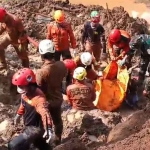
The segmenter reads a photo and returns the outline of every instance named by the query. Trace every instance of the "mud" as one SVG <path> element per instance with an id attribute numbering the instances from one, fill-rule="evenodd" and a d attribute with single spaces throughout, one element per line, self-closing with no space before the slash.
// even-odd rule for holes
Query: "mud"
<path id="1" fill-rule="evenodd" d="M 146 109 L 139 111 L 130 110 L 126 108 L 125 109 L 121 109 L 116 112 L 108 112 L 97 110 L 88 111 L 88 112 L 83 111 L 69 110 L 68 104 L 64 104 L 62 115 L 64 124 L 64 129 L 62 141 L 62 144 L 54 149 L 57 150 L 61 149 L 64 150 L 74 150 L 81 149 L 79 150 L 97 149 L 101 150 L 105 149 L 114 150 L 124 150 L 136 149 L 139 142 L 145 144 L 141 144 L 139 149 L 148 149 L 149 145 L 149 129 L 148 129 L 150 125 L 149 120 L 149 105 L 147 105 Z M 84 22 L 89 18 L 90 11 L 94 9 L 99 10 L 101 17 L 101 24 L 104 25 L 106 32 L 106 38 L 110 30 L 116 27 L 124 29 L 128 31 L 133 35 L 138 34 L 144 30 L 148 34 L 148 26 L 145 20 L 135 19 L 131 18 L 127 12 L 125 11 L 123 7 L 116 7 L 111 10 L 107 10 L 100 6 L 92 6 L 74 5 L 70 5 L 67 1 L 61 2 L 53 2 L 52 4 L 50 0 L 37 1 L 29 0 L 23 0 L 21 1 L 5 1 L 2 5 L 6 8 L 11 12 L 21 17 L 24 22 L 29 35 L 38 41 L 45 38 L 46 28 L 46 24 L 50 19 L 53 20 L 53 10 L 58 9 L 63 9 L 67 15 L 66 19 L 71 22 L 78 42 L 78 48 L 80 51 L 80 31 Z M 12 124 L 12 120 L 14 116 L 16 111 L 17 105 L 20 99 L 20 96 L 16 94 L 15 88 L 11 85 L 11 78 L 14 72 L 21 67 L 20 65 L 20 61 L 17 56 L 12 47 L 11 46 L 7 48 L 6 54 L 8 65 L 8 70 L 5 74 L 1 72 L 0 81 L 0 130 L 0 140 L 0 150 L 5 150 L 8 141 L 21 132 L 23 128 L 22 123 L 17 127 Z M 38 68 L 41 64 L 41 60 L 38 53 L 35 51 L 38 50 L 31 45 L 29 45 L 30 68 Z M 41 16 L 38 14 L 42 14 L 49 17 L 42 20 L 40 20 Z"/>

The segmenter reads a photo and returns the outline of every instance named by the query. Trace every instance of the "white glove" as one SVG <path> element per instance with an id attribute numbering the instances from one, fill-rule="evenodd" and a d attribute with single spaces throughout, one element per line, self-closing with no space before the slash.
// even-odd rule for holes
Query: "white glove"
<path id="1" fill-rule="evenodd" d="M 103 76 L 103 72 L 101 71 L 99 71 L 98 74 L 99 77 L 102 77 Z"/>
<path id="2" fill-rule="evenodd" d="M 125 63 L 125 59 L 118 61 L 118 64 L 121 68 Z"/>
<path id="3" fill-rule="evenodd" d="M 53 136 L 53 132 L 51 128 L 47 129 L 49 130 L 46 130 L 43 136 L 43 138 L 46 138 L 46 143 L 50 143 L 51 140 Z"/>
<path id="4" fill-rule="evenodd" d="M 14 125 L 18 125 L 20 122 L 21 115 L 17 114 L 14 119 Z"/>
<path id="5" fill-rule="evenodd" d="M 73 57 L 76 57 L 77 55 L 77 50 L 74 49 L 73 52 Z"/>

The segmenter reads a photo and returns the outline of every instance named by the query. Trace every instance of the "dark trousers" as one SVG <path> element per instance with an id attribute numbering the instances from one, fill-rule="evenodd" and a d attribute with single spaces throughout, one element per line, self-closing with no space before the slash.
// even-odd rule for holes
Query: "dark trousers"
<path id="1" fill-rule="evenodd" d="M 142 83 L 144 80 L 146 71 L 150 61 L 150 56 L 149 55 L 143 56 L 141 54 L 141 58 L 139 66 L 140 68 L 139 77 L 139 79 Z M 149 68 L 148 71 L 150 71 Z"/>
<path id="2" fill-rule="evenodd" d="M 53 121 L 55 134 L 55 143 L 56 145 L 60 144 L 61 140 L 61 137 L 63 129 L 63 122 L 61 116 L 61 105 L 53 107 L 49 107 L 49 110 Z"/>
<path id="3" fill-rule="evenodd" d="M 50 150 L 50 146 L 47 144 L 45 139 L 43 139 L 44 130 L 39 129 L 41 128 L 30 126 L 26 127 L 26 128 L 23 133 L 22 133 L 18 136 L 13 139 L 13 140 L 8 143 L 8 150 L 27 150 L 29 149 L 31 144 L 33 143 L 35 147 L 39 149 L 40 150 Z"/>
<path id="4" fill-rule="evenodd" d="M 60 60 L 61 55 L 63 60 L 67 59 L 71 59 L 72 57 L 71 58 L 71 54 L 69 50 L 68 48 L 68 50 L 60 51 L 56 51 L 55 54 L 55 59 L 56 61 L 60 61 Z"/>

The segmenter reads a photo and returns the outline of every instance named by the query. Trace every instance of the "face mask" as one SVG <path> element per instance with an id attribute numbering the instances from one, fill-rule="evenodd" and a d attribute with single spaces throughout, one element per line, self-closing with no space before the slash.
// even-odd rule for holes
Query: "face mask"
<path id="1" fill-rule="evenodd" d="M 92 29 L 96 29 L 98 25 L 98 23 L 91 22 L 91 25 Z"/>
<path id="2" fill-rule="evenodd" d="M 17 92 L 21 94 L 26 93 L 26 92 L 25 88 L 20 88 L 18 85 L 17 87 Z"/>

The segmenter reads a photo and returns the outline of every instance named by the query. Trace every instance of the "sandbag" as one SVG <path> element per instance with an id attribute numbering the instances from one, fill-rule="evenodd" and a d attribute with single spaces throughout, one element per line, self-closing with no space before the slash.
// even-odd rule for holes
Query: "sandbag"
<path id="1" fill-rule="evenodd" d="M 117 75 L 116 79 L 112 78 L 116 75 L 115 74 L 116 69 L 112 74 L 110 71 L 106 66 L 107 70 L 107 72 L 105 68 L 105 75 L 106 75 L 104 79 L 103 80 L 97 79 L 95 83 L 96 97 L 95 101 L 93 102 L 95 106 L 99 109 L 107 111 L 113 111 L 118 108 L 119 108 L 125 97 L 127 89 L 129 79 L 129 75 L 126 68 L 122 69 L 117 65 L 118 71 L 117 70 Z M 107 65 L 110 66 L 111 66 L 111 64 Z M 112 69 L 111 67 L 108 68 Z M 114 80 L 109 80 L 112 79 Z"/>

